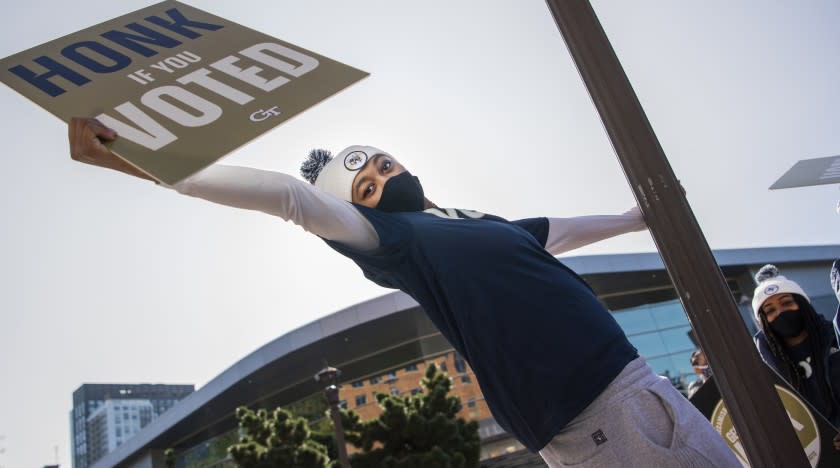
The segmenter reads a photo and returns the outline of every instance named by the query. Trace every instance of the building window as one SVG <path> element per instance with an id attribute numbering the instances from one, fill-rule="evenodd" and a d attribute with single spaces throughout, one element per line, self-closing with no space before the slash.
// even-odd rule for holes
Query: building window
<path id="1" fill-rule="evenodd" d="M 406 366 L 405 369 L 406 372 L 414 372 L 418 371 L 418 368 L 416 364 L 413 364 Z"/>
<path id="2" fill-rule="evenodd" d="M 447 372 L 447 364 L 445 360 L 439 363 L 439 369 L 443 372 Z"/>
<path id="3" fill-rule="evenodd" d="M 345 409 L 347 409 L 347 400 L 341 400 L 339 403 L 339 407 Z"/>
<path id="4" fill-rule="evenodd" d="M 690 363 L 690 354 L 696 348 L 688 336 L 691 327 L 678 300 L 672 300 L 663 302 L 644 305 L 627 309 L 614 311 L 613 315 L 626 334 L 629 340 L 638 350 L 657 374 L 663 375 L 667 373 L 672 378 L 681 379 L 694 376 Z"/>
<path id="5" fill-rule="evenodd" d="M 394 387 L 393 386 L 390 390 L 390 394 L 393 396 L 399 396 L 400 392 L 398 388 Z"/>
<path id="6" fill-rule="evenodd" d="M 471 378 L 470 376 L 465 374 L 460 377 L 461 383 L 465 384 L 469 384 L 472 383 Z"/>
<path id="7" fill-rule="evenodd" d="M 473 408 L 476 407 L 476 399 L 474 398 L 470 398 L 468 401 L 467 405 L 469 408 Z"/>
<path id="8" fill-rule="evenodd" d="M 459 373 L 465 373 L 466 371 L 466 363 L 463 359 L 456 357 L 454 361 L 456 370 Z"/>
<path id="9" fill-rule="evenodd" d="M 387 382 L 393 382 L 397 380 L 397 377 L 395 372 L 391 372 L 387 374 L 386 379 Z"/>
<path id="10" fill-rule="evenodd" d="M 360 381 L 355 381 L 351 383 L 352 387 L 357 388 L 361 387 L 364 385 L 363 381 L 359 380 Z"/>
<path id="11" fill-rule="evenodd" d="M 411 396 L 416 395 L 420 393 L 422 393 L 422 388 L 418 387 L 411 389 Z"/>
<path id="12" fill-rule="evenodd" d="M 355 399 L 356 406 L 362 406 L 366 404 L 366 395 L 357 395 Z"/>
<path id="13" fill-rule="evenodd" d="M 378 376 L 374 376 L 376 377 L 371 377 L 369 381 L 371 385 L 374 385 L 378 383 L 380 379 Z"/>

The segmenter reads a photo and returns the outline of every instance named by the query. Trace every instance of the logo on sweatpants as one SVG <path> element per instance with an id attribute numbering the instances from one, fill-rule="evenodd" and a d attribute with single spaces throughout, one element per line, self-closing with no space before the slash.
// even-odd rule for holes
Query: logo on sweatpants
<path id="1" fill-rule="evenodd" d="M 600 445 L 606 443 L 607 439 L 605 435 L 601 429 L 599 429 L 591 435 L 592 438 L 596 445 Z"/>

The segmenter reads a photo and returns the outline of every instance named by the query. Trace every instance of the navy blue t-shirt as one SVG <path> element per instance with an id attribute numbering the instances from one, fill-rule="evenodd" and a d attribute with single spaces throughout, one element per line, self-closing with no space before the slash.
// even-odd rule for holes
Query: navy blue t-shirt
<path id="1" fill-rule="evenodd" d="M 354 205 L 371 223 L 380 238 L 379 248 L 364 253 L 335 242 L 327 241 L 330 246 L 357 263 L 369 279 L 382 286 L 401 290 L 415 299 L 454 348 L 465 357 L 474 371 L 487 403 L 498 423 L 532 451 L 539 451 L 565 426 L 598 396 L 603 390 L 637 354 L 614 319 L 583 280 L 544 249 L 548 231 L 548 219 L 536 218 L 510 222 L 498 217 L 465 210 L 433 209 L 422 212 L 389 213 Z"/>

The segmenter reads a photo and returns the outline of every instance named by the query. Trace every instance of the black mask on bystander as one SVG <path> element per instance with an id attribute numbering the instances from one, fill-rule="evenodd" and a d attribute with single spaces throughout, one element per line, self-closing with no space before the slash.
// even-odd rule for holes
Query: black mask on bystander
<path id="1" fill-rule="evenodd" d="M 779 336 L 783 338 L 793 338 L 799 335 L 803 331 L 805 324 L 801 309 L 795 311 L 786 311 L 779 314 L 769 325 L 770 329 Z"/>

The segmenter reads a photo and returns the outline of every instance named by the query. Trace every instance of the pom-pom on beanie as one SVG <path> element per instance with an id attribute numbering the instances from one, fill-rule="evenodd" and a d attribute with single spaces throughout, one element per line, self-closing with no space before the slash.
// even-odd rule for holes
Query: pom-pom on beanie
<path id="1" fill-rule="evenodd" d="M 797 283 L 779 274 L 778 268 L 770 263 L 761 268 L 755 276 L 757 286 L 754 292 L 752 304 L 754 314 L 753 318 L 761 330 L 761 324 L 760 313 L 761 307 L 766 300 L 770 297 L 779 294 L 798 294 L 810 302 L 809 298 Z"/>
<path id="2" fill-rule="evenodd" d="M 302 177 L 320 189 L 351 203 L 352 201 L 352 187 L 355 177 L 370 159 L 379 154 L 388 154 L 383 151 L 374 147 L 355 145 L 345 149 L 334 158 L 329 151 L 321 149 L 315 149 L 310 152 L 307 158 L 302 164 L 300 169 Z"/>

